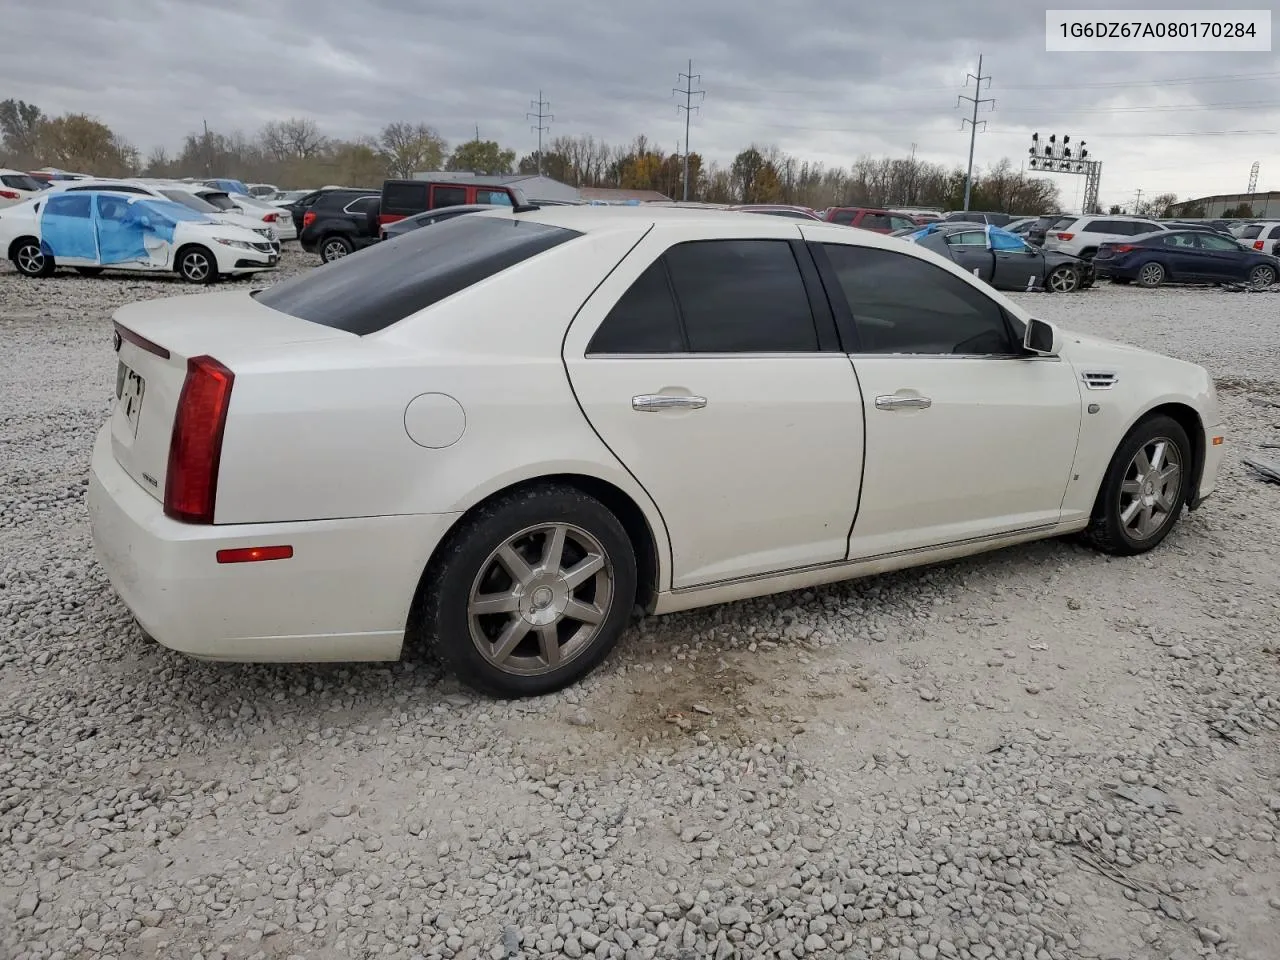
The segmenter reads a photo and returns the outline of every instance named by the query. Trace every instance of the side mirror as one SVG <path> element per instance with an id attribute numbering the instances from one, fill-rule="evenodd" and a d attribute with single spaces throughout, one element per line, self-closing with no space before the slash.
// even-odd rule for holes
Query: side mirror
<path id="1" fill-rule="evenodd" d="M 1041 320 L 1031 319 L 1028 323 L 1025 331 L 1023 345 L 1026 351 L 1042 356 L 1057 356 L 1062 342 L 1056 328 L 1051 324 Z"/>

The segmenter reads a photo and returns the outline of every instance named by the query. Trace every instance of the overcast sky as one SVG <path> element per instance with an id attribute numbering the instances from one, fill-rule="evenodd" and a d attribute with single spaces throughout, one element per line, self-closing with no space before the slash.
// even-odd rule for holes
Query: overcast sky
<path id="1" fill-rule="evenodd" d="M 724 163 L 748 143 L 774 144 L 799 157 L 847 166 L 859 154 L 916 156 L 950 164 L 964 164 L 969 141 L 956 100 L 982 53 L 990 82 L 975 154 L 979 167 L 1005 157 L 1022 162 L 1033 131 L 1087 140 L 1091 155 L 1103 161 L 1102 203 L 1131 203 L 1136 190 L 1192 196 L 1245 191 L 1252 161 L 1261 160 L 1258 190 L 1280 189 L 1280 61 L 1274 53 L 1227 54 L 1045 53 L 1045 8 L 1062 6 L 1029 0 L 909 0 L 833 3 L 828 0 L 744 3 L 739 0 L 649 0 L 643 3 L 488 0 L 198 0 L 5 0 L 0 22 L 0 95 L 35 102 L 48 113 L 92 113 L 146 152 L 157 144 L 173 149 L 205 119 L 212 130 L 254 132 L 267 120 L 309 115 L 331 136 L 372 134 L 390 120 L 427 120 L 453 143 L 480 134 L 526 153 L 537 143 L 526 116 L 541 89 L 554 116 L 549 132 L 625 141 L 642 132 L 672 152 L 685 131 L 671 91 L 690 57 L 705 97 L 693 118 L 690 145 L 709 159 Z M 1077 205 L 1083 177 L 1059 176 L 1062 200 Z M 1209 3 L 1127 1 L 1128 8 L 1209 7 Z"/>

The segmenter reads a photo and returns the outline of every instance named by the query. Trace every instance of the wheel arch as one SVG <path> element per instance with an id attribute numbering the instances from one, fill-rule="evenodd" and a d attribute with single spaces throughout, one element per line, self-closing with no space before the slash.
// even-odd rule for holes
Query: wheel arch
<path id="1" fill-rule="evenodd" d="M 656 531 L 644 510 L 631 495 L 609 480 L 583 473 L 561 472 L 543 474 L 515 481 L 488 492 L 471 503 L 456 517 L 432 551 L 419 578 L 410 607 L 406 631 L 406 646 L 411 638 L 415 640 L 415 624 L 419 621 L 427 587 L 439 567 L 453 534 L 464 521 L 493 501 L 514 492 L 539 486 L 556 485 L 572 487 L 598 500 L 614 513 L 625 529 L 634 549 L 637 563 L 637 592 L 636 603 L 648 613 L 653 613 L 664 573 L 661 551 L 665 548 L 665 531 Z"/>
<path id="2" fill-rule="evenodd" d="M 1137 426 L 1157 416 L 1168 416 L 1180 425 L 1187 434 L 1192 447 L 1191 481 L 1189 485 L 1188 504 L 1192 503 L 1199 488 L 1206 459 L 1205 426 L 1199 412 L 1189 403 L 1179 400 L 1162 400 L 1153 404 L 1134 417 L 1125 426 L 1116 444 L 1116 450 Z M 1096 516 L 1099 508 L 1103 482 L 1111 462 L 1110 457 L 1104 465 L 1101 474 L 1097 477 L 1091 515 Z"/>
<path id="3" fill-rule="evenodd" d="M 9 245 L 6 252 L 6 259 L 12 260 L 16 258 L 18 247 L 26 242 L 33 242 L 43 250 L 43 246 L 41 240 L 33 234 L 21 234 L 14 239 Z"/>
<path id="4" fill-rule="evenodd" d="M 183 256 L 188 251 L 193 248 L 198 248 L 204 250 L 209 256 L 213 263 L 214 271 L 219 270 L 219 265 L 216 254 L 208 244 L 197 240 L 189 240 L 184 242 L 174 250 L 172 261 L 172 269 L 177 270 Z"/>

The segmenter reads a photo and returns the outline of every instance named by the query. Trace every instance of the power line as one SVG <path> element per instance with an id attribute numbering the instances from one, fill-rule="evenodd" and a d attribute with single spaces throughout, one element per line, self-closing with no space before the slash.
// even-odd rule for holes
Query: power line
<path id="1" fill-rule="evenodd" d="M 690 152 L 689 137 L 691 114 L 694 110 L 699 110 L 701 106 L 694 106 L 692 100 L 693 96 L 705 97 L 705 91 L 693 89 L 695 80 L 700 80 L 700 75 L 692 75 L 692 63 L 691 58 L 688 62 L 688 72 L 679 74 L 678 79 L 685 81 L 685 88 L 673 88 L 673 93 L 683 93 L 685 97 L 685 104 L 677 104 L 677 112 L 683 110 L 685 115 L 685 135 L 683 161 L 683 200 L 687 202 L 689 198 L 689 158 Z"/>
<path id="2" fill-rule="evenodd" d="M 981 98 L 982 84 L 984 80 L 990 85 L 990 76 L 983 77 L 982 68 L 983 58 L 980 54 L 977 76 L 968 73 L 965 84 L 966 88 L 970 79 L 975 80 L 975 94 L 972 98 L 958 94 L 957 107 L 961 101 L 970 101 L 973 106 L 973 112 L 972 119 L 962 118 L 962 130 L 966 122 L 970 124 L 970 140 L 966 178 L 963 211 L 969 211 L 975 143 L 978 124 L 981 122 L 985 130 L 986 121 L 977 121 L 979 105 L 983 103 L 992 103 L 994 109 L 995 100 L 991 98 Z"/>
<path id="3" fill-rule="evenodd" d="M 543 173 L 543 163 L 542 140 L 543 133 L 549 130 L 549 122 L 554 120 L 554 116 L 544 112 L 544 108 L 549 107 L 550 103 L 542 98 L 542 90 L 539 90 L 537 101 L 531 101 L 531 106 L 538 108 L 536 113 L 526 113 L 526 119 L 537 119 L 537 124 L 530 129 L 538 133 L 538 142 L 536 158 L 537 166 L 537 172 L 540 177 Z"/>

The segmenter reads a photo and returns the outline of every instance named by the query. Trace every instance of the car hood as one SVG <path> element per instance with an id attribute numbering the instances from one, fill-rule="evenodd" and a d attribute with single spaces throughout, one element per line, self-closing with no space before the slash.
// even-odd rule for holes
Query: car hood
<path id="1" fill-rule="evenodd" d="M 1055 266 L 1065 263 L 1070 263 L 1079 265 L 1088 263 L 1090 262 L 1081 258 L 1056 250 L 1042 248 L 1042 252 L 1045 259 L 1046 265 L 1051 265 Z"/>

